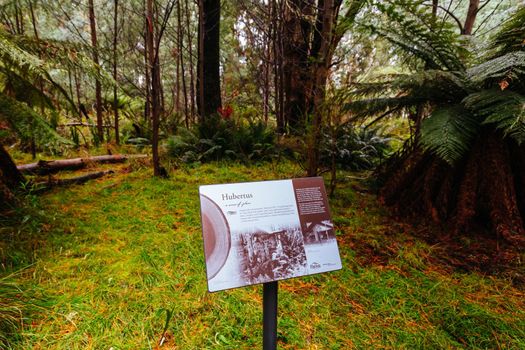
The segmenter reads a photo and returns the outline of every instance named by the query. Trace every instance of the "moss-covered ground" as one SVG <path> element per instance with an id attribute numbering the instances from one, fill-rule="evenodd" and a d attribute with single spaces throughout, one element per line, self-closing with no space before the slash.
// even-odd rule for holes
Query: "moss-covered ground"
<path id="1" fill-rule="evenodd" d="M 124 166 L 114 175 L 78 186 L 54 190 L 38 197 L 27 195 L 27 209 L 21 210 L 16 219 L 5 219 L 0 232 L 0 282 L 15 285 L 24 317 L 22 327 L 8 336 L 13 349 L 261 349 L 262 289 L 260 285 L 209 294 L 207 290 L 200 226 L 198 186 L 204 184 L 300 177 L 303 171 L 289 162 L 256 166 L 213 164 L 173 170 L 169 179 L 152 178 L 150 169 Z M 475 270 L 459 269 L 438 258 L 443 252 L 443 246 L 428 243 L 412 234 L 412 228 L 391 218 L 362 183 L 350 174 L 341 174 L 340 186 L 331 202 L 344 267 L 341 271 L 280 282 L 278 340 L 281 349 L 525 349 L 525 288 L 506 274 L 485 274 Z"/>

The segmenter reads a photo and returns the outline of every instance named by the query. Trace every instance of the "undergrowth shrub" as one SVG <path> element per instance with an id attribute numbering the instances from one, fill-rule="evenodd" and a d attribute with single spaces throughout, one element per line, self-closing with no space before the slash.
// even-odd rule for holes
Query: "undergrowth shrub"
<path id="1" fill-rule="evenodd" d="M 372 128 L 360 127 L 348 123 L 332 128 L 325 128 L 322 133 L 322 137 L 320 146 L 321 160 L 321 164 L 326 167 L 330 167 L 334 158 L 337 167 L 347 170 L 365 170 L 374 168 L 383 159 L 388 155 L 391 149 L 390 142 L 393 139 L 388 135 L 382 135 L 381 130 Z"/>
<path id="2" fill-rule="evenodd" d="M 276 145 L 276 135 L 274 130 L 267 126 L 261 121 L 252 121 L 244 122 L 221 118 L 214 115 L 194 129 L 179 128 L 178 133 L 168 139 L 168 154 L 179 161 L 186 163 L 204 162 L 225 159 L 237 160 L 244 162 L 270 160 L 278 155 L 278 149 Z"/>

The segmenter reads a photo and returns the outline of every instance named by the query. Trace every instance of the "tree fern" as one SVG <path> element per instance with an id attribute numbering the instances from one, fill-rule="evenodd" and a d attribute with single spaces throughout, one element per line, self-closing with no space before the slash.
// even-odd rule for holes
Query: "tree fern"
<path id="1" fill-rule="evenodd" d="M 436 108 L 429 117 L 423 120 L 421 127 L 421 134 L 420 143 L 425 148 L 451 164 L 460 159 L 467 153 L 472 141 L 479 129 L 479 122 L 472 114 L 461 105 L 454 105 Z"/>
<path id="2" fill-rule="evenodd" d="M 475 115 L 480 117 L 484 125 L 494 125 L 496 129 L 502 130 L 505 135 L 513 138 L 519 143 L 525 142 L 525 96 L 513 91 L 489 90 L 485 90 L 478 93 L 472 94 L 465 98 L 463 102 L 466 107 Z"/>
<path id="3" fill-rule="evenodd" d="M 26 141 L 33 140 L 42 148 L 54 151 L 60 149 L 60 146 L 68 145 L 72 145 L 72 142 L 62 137 L 43 119 L 24 103 L 18 101 L 4 94 L 0 93 L 0 120 L 7 122 L 11 129 L 17 133 L 21 139 Z"/>
<path id="4" fill-rule="evenodd" d="M 465 69 L 462 57 L 468 56 L 468 52 L 464 49 L 450 25 L 444 23 L 440 29 L 436 30 L 434 19 L 428 12 L 428 8 L 424 5 L 424 1 L 398 1 L 375 1 L 374 4 L 377 8 L 387 19 L 386 23 L 381 22 L 363 25 L 365 27 L 383 37 L 399 49 L 400 54 L 410 59 L 416 58 L 424 62 L 426 67 L 432 69 L 440 69 L 452 71 L 461 71 Z"/>
<path id="5" fill-rule="evenodd" d="M 525 40 L 524 36 L 525 30 L 525 7 L 523 6 L 507 21 L 506 21 L 496 35 L 492 38 L 492 53 L 493 57 L 501 56 L 507 53 L 525 50 Z"/>
<path id="6" fill-rule="evenodd" d="M 515 83 L 519 82 L 523 84 L 523 78 L 525 78 L 525 51 L 518 51 L 516 52 L 512 52 L 489 60 L 467 70 L 467 77 L 473 82 L 479 84 L 483 83 L 488 80 L 488 81 L 506 79 Z"/>

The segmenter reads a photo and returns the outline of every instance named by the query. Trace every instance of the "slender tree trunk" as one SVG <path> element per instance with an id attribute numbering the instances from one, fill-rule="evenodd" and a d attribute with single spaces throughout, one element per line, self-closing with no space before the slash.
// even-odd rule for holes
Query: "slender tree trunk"
<path id="1" fill-rule="evenodd" d="M 187 42 L 189 54 L 189 62 L 190 84 L 190 100 L 191 100 L 190 104 L 191 116 L 192 122 L 195 122 L 195 79 L 194 70 L 193 47 L 193 43 L 190 26 L 190 12 L 189 7 L 188 0 L 185 1 L 186 22 Z"/>
<path id="2" fill-rule="evenodd" d="M 220 73 L 220 0 L 200 0 L 201 22 L 200 29 L 200 46 L 199 59 L 200 67 L 199 71 L 200 89 L 199 93 L 201 104 L 199 105 L 201 118 L 205 118 L 217 112 L 217 109 L 221 106 Z"/>
<path id="3" fill-rule="evenodd" d="M 471 35 L 472 33 L 475 22 L 478 12 L 480 1 L 481 0 L 470 0 L 467 14 L 464 26 L 463 27 L 463 35 Z"/>
<path id="4" fill-rule="evenodd" d="M 114 23 L 113 27 L 114 31 L 113 44 L 113 79 L 117 82 L 117 67 L 118 61 L 117 63 L 118 56 L 117 52 L 118 38 L 118 0 L 114 0 Z M 117 88 L 116 84 L 113 88 L 113 101 L 114 121 L 115 137 L 115 141 L 117 145 L 120 143 L 119 130 L 119 118 L 118 103 Z"/>
<path id="5" fill-rule="evenodd" d="M 147 126 L 151 127 L 151 87 L 150 68 L 148 54 L 149 46 L 147 38 L 148 34 L 147 33 L 147 24 L 146 22 L 145 37 L 144 35 L 145 42 L 144 53 L 145 75 L 145 101 L 144 116 Z"/>
<path id="6" fill-rule="evenodd" d="M 158 56 L 156 55 L 155 38 L 155 26 L 153 21 L 154 17 L 153 4 L 153 0 L 147 0 L 146 19 L 146 33 L 147 51 L 149 68 L 151 69 L 151 77 L 152 81 L 151 86 L 151 101 L 152 113 L 151 117 L 152 121 L 152 150 L 154 174 L 156 177 L 161 175 L 159 154 L 158 151 L 158 146 L 160 110 L 160 85 L 158 80 L 160 76 L 158 73 L 159 65 Z"/>
<path id="7" fill-rule="evenodd" d="M 189 128 L 189 118 L 190 118 L 188 110 L 188 97 L 187 93 L 186 80 L 184 60 L 184 31 L 182 27 L 182 15 L 181 10 L 180 1 L 177 1 L 177 11 L 178 41 L 178 46 L 179 58 L 178 65 L 180 65 L 180 74 L 181 74 L 180 78 L 182 82 L 182 91 L 184 102 L 184 108 L 185 122 L 186 128 Z M 189 28 L 185 29 L 189 31 Z"/>
<path id="8" fill-rule="evenodd" d="M 263 110 L 264 120 L 265 124 L 268 124 L 269 109 L 270 93 L 270 81 L 271 59 L 271 32 L 266 34 L 265 33 L 264 54 L 263 69 L 264 79 L 264 83 Z"/>
<path id="9" fill-rule="evenodd" d="M 39 35 L 36 22 L 36 18 L 34 12 L 33 4 L 32 0 L 30 0 L 29 3 L 29 8 L 31 17 L 31 21 L 35 38 L 38 43 L 39 41 Z M 35 137 L 33 134 L 31 137 L 31 150 L 32 158 L 35 159 L 36 157 L 36 146 Z M 42 79 L 38 79 L 38 81 L 39 89 L 42 95 L 44 95 L 44 90 L 43 81 Z M 43 101 L 42 103 L 41 101 L 40 106 L 41 117 L 45 117 L 45 109 Z M 39 57 L 41 56 L 39 53 Z"/>
<path id="10" fill-rule="evenodd" d="M 96 19 L 95 15 L 94 8 L 93 0 L 88 1 L 89 12 L 89 16 L 91 35 L 91 40 L 93 53 L 93 60 L 97 67 L 97 71 L 100 71 L 99 64 L 99 56 L 97 40 Z M 103 129 L 102 107 L 101 86 L 100 80 L 96 79 L 95 83 L 96 105 L 97 131 L 97 135 L 100 142 L 102 142 L 104 138 Z"/>

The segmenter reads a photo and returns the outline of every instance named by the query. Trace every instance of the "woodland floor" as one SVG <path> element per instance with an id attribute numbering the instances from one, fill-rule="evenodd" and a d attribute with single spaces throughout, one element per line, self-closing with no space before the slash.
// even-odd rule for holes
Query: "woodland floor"
<path id="1" fill-rule="evenodd" d="M 262 287 L 254 286 L 211 294 L 207 292 L 200 225 L 198 186 L 202 184 L 285 178 L 302 176 L 302 170 L 289 162 L 248 167 L 237 165 L 215 164 L 184 168 L 172 171 L 170 179 L 152 179 L 150 170 L 137 164 L 119 165 L 116 174 L 83 185 L 54 190 L 39 197 L 29 196 L 20 219 L 7 219 L 0 231 L 0 280 L 16 283 L 21 289 L 20 298 L 27 303 L 25 324 L 13 339 L 14 349 L 261 349 Z M 343 263 L 341 271 L 280 282 L 278 337 L 280 349 L 499 349 L 525 349 L 525 255 L 488 238 L 463 237 L 450 240 L 437 229 L 421 225 L 416 228 L 389 216 L 357 174 L 344 173 L 331 205 Z M 166 325 L 165 342 L 158 346 Z"/>

